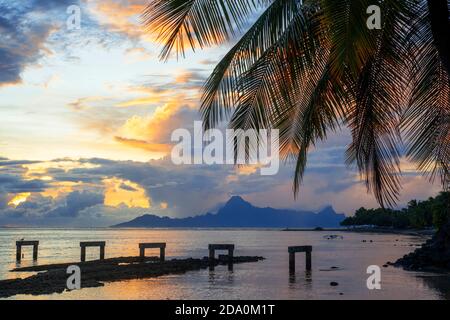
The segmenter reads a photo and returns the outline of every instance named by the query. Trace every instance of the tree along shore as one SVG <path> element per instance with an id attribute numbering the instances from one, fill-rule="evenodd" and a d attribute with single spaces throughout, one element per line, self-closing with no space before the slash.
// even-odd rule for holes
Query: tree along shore
<path id="1" fill-rule="evenodd" d="M 388 227 L 398 229 L 439 229 L 449 221 L 450 217 L 450 213 L 447 206 L 450 202 L 450 192 L 442 192 L 435 197 L 431 197 L 427 200 L 423 201 L 412 200 L 408 203 L 407 207 L 400 210 L 387 209 L 385 208 L 371 209 L 361 208 L 356 211 L 354 216 L 346 218 L 341 224 L 343 226 L 365 226 Z"/>

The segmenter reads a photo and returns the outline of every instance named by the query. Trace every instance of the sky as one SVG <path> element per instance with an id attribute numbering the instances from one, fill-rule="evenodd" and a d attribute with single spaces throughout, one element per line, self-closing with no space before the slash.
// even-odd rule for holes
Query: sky
<path id="1" fill-rule="evenodd" d="M 183 57 L 173 57 L 165 62 L 159 60 L 160 44 L 141 27 L 139 16 L 146 4 L 146 0 L 0 0 L 0 225 L 15 226 L 60 226 L 89 227 L 106 226 L 147 213 L 173 217 L 185 217 L 213 211 L 232 195 L 240 195 L 255 205 L 318 211 L 326 205 L 332 205 L 336 211 L 350 215 L 361 206 L 378 207 L 373 195 L 369 194 L 355 169 L 345 165 L 345 151 L 351 137 L 345 129 L 331 135 L 328 140 L 310 150 L 308 167 L 299 197 L 295 200 L 292 191 L 293 163 L 283 164 L 278 174 L 273 176 L 262 176 L 255 166 L 237 167 L 226 165 L 174 165 L 170 159 L 171 133 L 178 128 L 192 129 L 195 120 L 200 120 L 199 109 L 202 84 L 233 43 L 188 53 Z M 399 208 L 412 198 L 425 199 L 438 193 L 440 188 L 417 173 L 412 165 L 402 161 L 403 185 Z M 81 29 L 69 29 L 66 23 L 71 14 L 66 11 L 71 4 L 81 8 Z"/>

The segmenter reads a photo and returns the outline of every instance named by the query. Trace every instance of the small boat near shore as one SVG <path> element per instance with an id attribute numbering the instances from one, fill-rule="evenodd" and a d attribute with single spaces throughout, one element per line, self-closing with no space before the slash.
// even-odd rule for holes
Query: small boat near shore
<path id="1" fill-rule="evenodd" d="M 323 236 L 324 239 L 329 240 L 340 240 L 344 239 L 344 237 L 340 235 L 327 235 Z"/>

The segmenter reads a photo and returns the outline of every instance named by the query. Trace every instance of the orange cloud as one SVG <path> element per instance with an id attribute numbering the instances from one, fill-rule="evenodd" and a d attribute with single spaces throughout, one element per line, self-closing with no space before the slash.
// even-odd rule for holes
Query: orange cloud
<path id="1" fill-rule="evenodd" d="M 151 202 L 144 189 L 137 184 L 130 181 L 120 179 L 116 178 L 111 178 L 109 179 L 104 179 L 103 181 L 105 185 L 105 197 L 104 204 L 108 206 L 117 207 L 121 205 L 125 205 L 130 208 L 151 208 Z"/>
<path id="2" fill-rule="evenodd" d="M 143 93 L 146 95 L 121 102 L 115 106 L 120 107 L 130 107 L 146 105 L 151 105 L 162 104 L 166 103 L 172 99 L 173 99 L 174 94 L 173 90 L 166 89 L 162 89 L 158 87 L 136 86 L 126 88 L 126 90 L 134 94 L 138 93 L 139 94 Z"/>
<path id="3" fill-rule="evenodd" d="M 142 38 L 152 42 L 155 40 L 147 33 L 145 33 L 143 28 L 140 24 L 140 17 L 146 5 L 146 0 L 130 0 L 123 3 L 112 0 L 98 2 L 94 7 L 91 8 L 92 13 L 98 18 L 100 22 L 108 27 L 110 31 L 115 32 L 122 33 L 132 38 Z"/>
<path id="4" fill-rule="evenodd" d="M 121 103 L 116 106 L 120 107 L 131 107 L 135 106 L 148 105 L 155 104 L 161 101 L 161 97 L 162 96 L 159 95 L 155 96 L 143 97 L 134 99 Z"/>
<path id="5" fill-rule="evenodd" d="M 131 139 L 117 136 L 113 139 L 118 142 L 131 147 L 136 148 L 142 149 L 153 153 L 160 153 L 163 155 L 162 156 L 170 152 L 170 145 L 166 144 L 151 143 L 143 140 Z"/>
<path id="6" fill-rule="evenodd" d="M 169 140 L 170 134 L 174 129 L 186 126 L 186 120 L 190 121 L 192 119 L 187 119 L 188 116 L 192 116 L 197 113 L 196 109 L 192 106 L 186 103 L 182 104 L 181 101 L 185 102 L 186 101 L 183 96 L 178 96 L 173 98 L 173 101 L 156 108 L 155 112 L 151 115 L 146 117 L 134 116 L 127 120 L 120 130 L 122 136 L 132 137 L 137 139 L 150 140 L 154 142 L 158 141 Z"/>
<path id="7" fill-rule="evenodd" d="M 175 102 L 171 102 L 157 108 L 153 114 L 149 116 L 133 116 L 126 121 L 118 131 L 114 138 L 116 142 L 119 142 L 128 146 L 145 150 L 155 153 L 159 153 L 163 156 L 169 154 L 171 147 L 170 137 L 174 129 L 185 127 L 194 121 L 194 118 L 197 117 L 197 111 L 189 106 Z M 182 97 L 173 100 L 183 101 Z"/>
<path id="8" fill-rule="evenodd" d="M 52 187 L 47 189 L 43 192 L 39 193 L 43 196 L 46 197 L 50 197 L 54 199 L 58 198 L 71 192 L 75 190 L 76 186 L 77 188 L 78 186 L 81 191 L 84 183 L 78 182 L 62 181 L 60 182 L 52 183 Z"/>
<path id="9" fill-rule="evenodd" d="M 187 83 L 196 75 L 192 72 L 181 72 L 175 79 L 176 83 L 180 83 L 182 84 Z"/>
<path id="10" fill-rule="evenodd" d="M 168 203 L 166 202 L 161 202 L 160 205 L 161 209 L 167 209 L 168 207 Z"/>

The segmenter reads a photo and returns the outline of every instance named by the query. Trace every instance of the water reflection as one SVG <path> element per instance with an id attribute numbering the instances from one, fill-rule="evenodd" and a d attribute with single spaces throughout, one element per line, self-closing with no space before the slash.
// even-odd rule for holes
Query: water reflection
<path id="1" fill-rule="evenodd" d="M 210 268 L 209 273 L 209 283 L 212 284 L 225 284 L 225 283 L 229 285 L 233 284 L 234 280 L 234 271 L 229 269 L 230 265 L 229 264 L 227 270 L 226 270 L 221 266 L 212 270 Z"/>
<path id="2" fill-rule="evenodd" d="M 208 244 L 215 242 L 236 244 L 235 256 L 264 256 L 266 260 L 254 263 L 218 266 L 211 271 L 207 269 L 149 279 L 107 283 L 101 288 L 84 289 L 80 291 L 39 297 L 17 296 L 13 298 L 88 299 L 330 299 L 339 298 L 339 292 L 345 292 L 345 298 L 370 299 L 426 299 L 449 298 L 450 279 L 446 278 L 418 278 L 416 273 L 408 272 L 394 268 L 383 268 L 383 290 L 369 291 L 366 286 L 366 270 L 369 265 L 382 265 L 389 261 L 393 261 L 414 249 L 410 244 L 417 245 L 425 240 L 413 237 L 394 235 L 370 235 L 371 242 L 363 242 L 369 234 L 346 233 L 344 239 L 337 241 L 329 241 L 323 238 L 324 232 L 284 232 L 276 230 L 119 230 L 113 229 L 81 230 L 9 229 L 0 231 L 0 279 L 7 279 L 28 276 L 22 273 L 8 272 L 17 266 L 15 259 L 15 242 L 22 234 L 40 241 L 39 264 L 78 262 L 80 258 L 80 241 L 106 241 L 106 258 L 139 255 L 139 242 L 166 242 L 167 259 L 192 257 L 197 258 L 208 256 Z M 300 245 L 312 245 L 314 249 L 314 272 L 304 272 L 303 258 L 299 264 L 296 273 L 289 277 L 289 260 L 287 247 L 293 243 Z M 87 252 L 87 259 L 98 259 L 98 252 Z M 31 265 L 33 261 L 26 259 L 19 266 Z M 330 287 L 330 282 L 339 282 L 339 287 Z M 330 269 L 330 266 L 338 266 L 340 270 Z"/>
<path id="3" fill-rule="evenodd" d="M 313 271 L 309 270 L 306 270 L 306 271 L 294 273 L 289 273 L 289 280 L 290 288 L 295 288 L 300 282 L 302 285 L 306 285 L 310 286 L 312 282 L 313 278 Z M 299 274 L 299 278 L 297 278 L 298 273 Z"/>
<path id="4" fill-rule="evenodd" d="M 438 291 L 441 296 L 441 298 L 446 300 L 450 300 L 450 275 L 446 274 L 444 275 L 431 275 L 418 276 L 418 278 L 421 278 L 426 286 L 434 290 Z"/>

